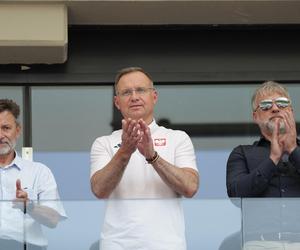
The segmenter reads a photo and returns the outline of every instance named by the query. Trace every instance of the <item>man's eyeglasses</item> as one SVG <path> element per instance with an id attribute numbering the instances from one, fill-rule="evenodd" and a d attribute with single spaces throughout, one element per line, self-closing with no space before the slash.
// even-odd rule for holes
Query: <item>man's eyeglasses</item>
<path id="1" fill-rule="evenodd" d="M 139 88 L 129 89 L 125 89 L 117 93 L 119 95 L 122 97 L 128 97 L 133 95 L 133 92 L 137 93 L 136 94 L 141 96 L 146 94 L 147 93 L 152 90 L 154 90 L 154 88 L 150 87 L 147 88 L 143 87 L 137 87 Z"/>
<path id="2" fill-rule="evenodd" d="M 270 99 L 266 99 L 261 101 L 258 106 L 255 110 L 254 112 L 255 112 L 259 109 L 263 110 L 261 111 L 266 111 L 271 109 L 272 108 L 274 103 L 275 103 L 277 107 L 282 109 L 286 108 L 291 105 L 291 101 L 288 98 L 284 97 L 279 97 L 274 100 Z"/>

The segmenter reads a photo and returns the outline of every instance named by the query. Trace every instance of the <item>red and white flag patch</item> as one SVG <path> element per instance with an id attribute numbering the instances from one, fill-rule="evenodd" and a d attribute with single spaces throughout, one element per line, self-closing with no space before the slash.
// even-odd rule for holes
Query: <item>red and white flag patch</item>
<path id="1" fill-rule="evenodd" d="M 157 146 L 166 146 L 166 138 L 158 138 L 154 139 L 154 145 Z"/>

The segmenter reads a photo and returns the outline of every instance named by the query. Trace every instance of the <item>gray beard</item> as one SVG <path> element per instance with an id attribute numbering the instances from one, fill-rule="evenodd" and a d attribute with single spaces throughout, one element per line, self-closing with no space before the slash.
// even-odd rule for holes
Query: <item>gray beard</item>
<path id="1" fill-rule="evenodd" d="M 0 156 L 6 155 L 10 153 L 11 151 L 15 149 L 16 143 L 16 141 L 13 141 L 11 142 L 6 143 L 8 144 L 4 144 L 2 148 L 0 148 Z"/>
<path id="2" fill-rule="evenodd" d="M 271 120 L 269 121 L 265 124 L 265 126 L 268 132 L 270 132 L 272 135 L 274 130 L 275 125 L 274 121 Z M 279 123 L 279 132 L 280 134 L 284 134 L 286 131 L 286 127 L 284 121 L 281 120 Z"/>

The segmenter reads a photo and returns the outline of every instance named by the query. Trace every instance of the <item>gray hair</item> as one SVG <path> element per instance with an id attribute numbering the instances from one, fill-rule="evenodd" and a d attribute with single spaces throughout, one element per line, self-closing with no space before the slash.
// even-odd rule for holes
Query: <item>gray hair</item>
<path id="1" fill-rule="evenodd" d="M 261 96 L 277 93 L 286 97 L 289 99 L 290 99 L 290 97 L 287 89 L 282 85 L 274 81 L 266 81 L 260 86 L 256 89 L 253 95 L 251 100 L 253 112 L 256 108 L 256 102 L 258 97 Z"/>

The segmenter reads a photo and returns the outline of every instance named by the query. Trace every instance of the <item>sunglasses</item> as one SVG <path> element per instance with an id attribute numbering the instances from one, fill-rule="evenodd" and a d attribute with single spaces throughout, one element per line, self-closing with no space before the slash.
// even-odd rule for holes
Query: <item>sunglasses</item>
<path id="1" fill-rule="evenodd" d="M 288 98 L 284 97 L 279 97 L 274 100 L 270 99 L 266 99 L 261 101 L 258 106 L 255 110 L 256 111 L 258 110 L 256 109 L 261 109 L 262 111 L 266 111 L 272 109 L 274 102 L 278 108 L 282 109 L 286 108 L 291 105 L 291 102 Z"/>

